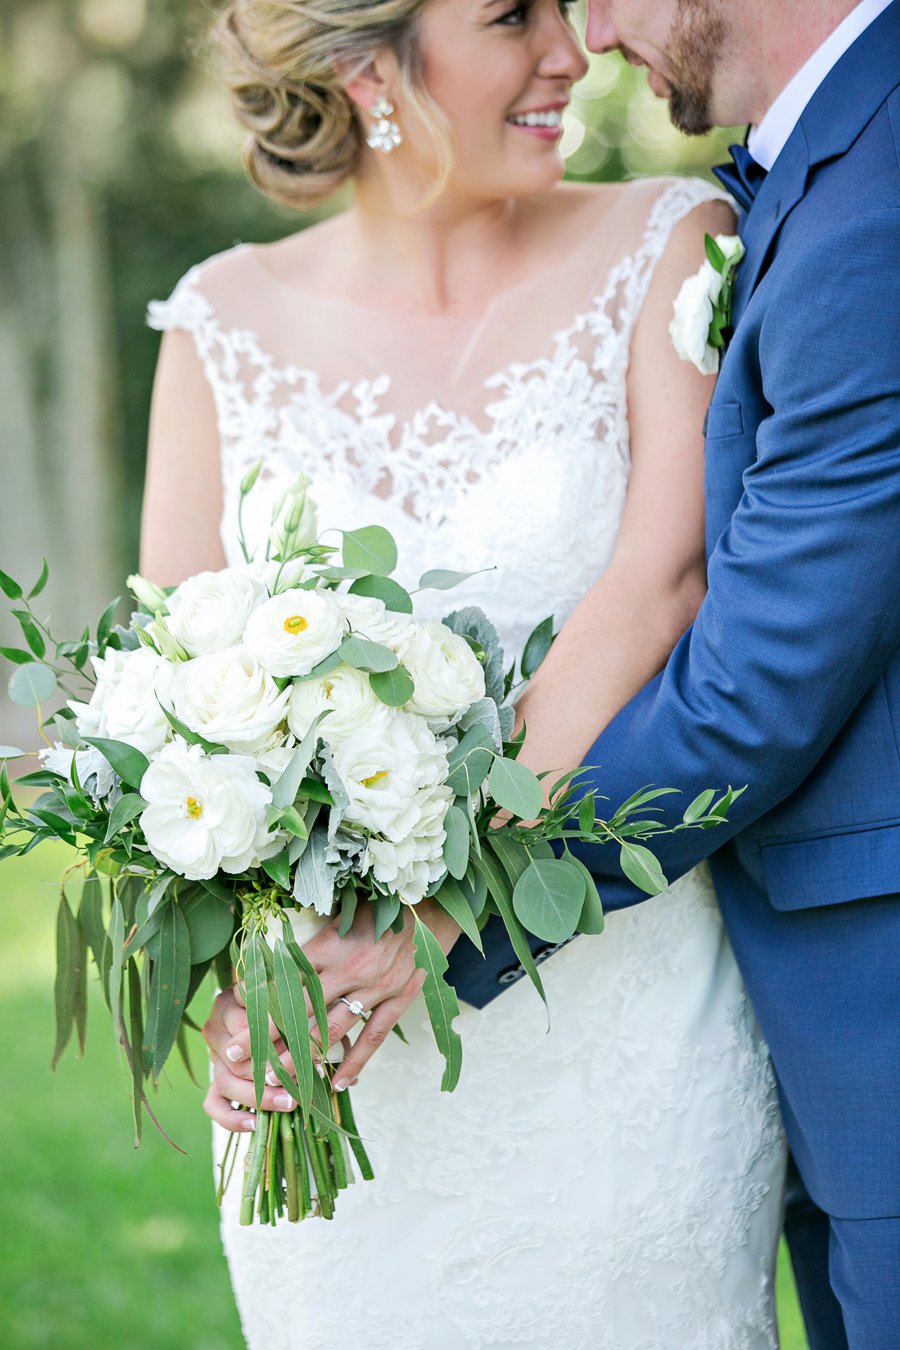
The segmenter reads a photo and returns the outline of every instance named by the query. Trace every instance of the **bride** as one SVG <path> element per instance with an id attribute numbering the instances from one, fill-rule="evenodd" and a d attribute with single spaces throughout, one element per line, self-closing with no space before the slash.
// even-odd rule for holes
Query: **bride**
<path id="1" fill-rule="evenodd" d="M 274 499 L 302 472 L 309 475 L 323 528 L 383 523 L 397 538 L 408 585 L 428 566 L 487 568 L 452 596 L 426 592 L 418 611 L 431 618 L 464 604 L 483 604 L 498 624 L 509 661 L 548 612 L 562 630 L 548 674 L 527 694 L 528 760 L 536 769 L 574 766 L 604 723 L 660 668 L 703 597 L 702 424 L 711 383 L 675 357 L 667 332 L 674 294 L 703 258 L 703 233 L 733 230 L 729 207 L 703 182 L 669 179 L 600 186 L 561 185 L 560 118 L 586 63 L 560 0 L 234 0 L 218 24 L 237 113 L 250 132 L 248 171 L 261 190 L 290 208 L 307 210 L 352 181 L 354 203 L 342 213 L 268 246 L 240 245 L 194 268 L 150 315 L 164 336 L 153 405 L 141 569 L 163 584 L 240 559 L 235 527 L 240 480 L 263 457 L 245 528 L 260 540 Z M 405 933 L 374 942 L 364 913 L 344 940 L 328 927 L 307 946 L 323 980 L 335 1038 L 354 1024 L 353 1000 L 374 1011 L 341 1074 L 354 1077 L 379 1045 L 356 1090 L 356 1112 L 376 1167 L 376 1181 L 343 1194 L 336 1221 L 242 1230 L 232 1187 L 221 1225 L 245 1336 L 253 1350 L 499 1347 L 752 1350 L 776 1346 L 773 1283 L 784 1157 L 771 1074 L 703 868 L 654 900 L 609 916 L 604 935 L 579 938 L 543 966 L 553 1026 L 527 983 L 514 982 L 482 1011 L 463 1004 L 464 1073 L 457 1092 L 445 1097 Z M 232 991 L 220 993 L 205 1031 L 215 1066 L 207 1103 L 219 1155 L 228 1132 L 254 1128 L 245 1018 Z M 565 709 L 566 668 L 590 662 L 589 703 Z M 448 951 L 458 933 L 426 900 L 420 910 Z M 268 1087 L 262 1105 L 282 1110 L 281 1089 Z M 402 1009 L 405 1044 L 386 1032 Z"/>

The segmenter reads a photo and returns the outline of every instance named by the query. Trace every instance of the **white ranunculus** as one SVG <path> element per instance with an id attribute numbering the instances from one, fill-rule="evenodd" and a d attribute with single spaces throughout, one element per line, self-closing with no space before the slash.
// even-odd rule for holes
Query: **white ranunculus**
<path id="1" fill-rule="evenodd" d="M 713 303 L 721 288 L 722 278 L 707 260 L 698 272 L 685 280 L 674 302 L 674 317 L 670 325 L 669 332 L 679 357 L 694 364 L 701 373 L 709 374 L 717 372 L 719 365 L 719 351 L 707 342 L 713 318 Z"/>
<path id="2" fill-rule="evenodd" d="M 467 642 L 439 621 L 429 621 L 413 629 L 402 647 L 401 656 L 402 663 L 414 681 L 415 691 L 407 706 L 408 710 L 431 720 L 451 718 L 485 695 L 484 671 Z"/>
<path id="3" fill-rule="evenodd" d="M 407 903 L 414 904 L 423 899 L 429 887 L 444 874 L 443 849 L 446 837 L 444 822 L 453 793 L 445 784 L 419 791 L 417 803 L 419 818 L 414 836 L 399 843 L 374 838 L 369 841 L 368 860 L 372 874 L 380 883 Z"/>
<path id="4" fill-rule="evenodd" d="M 52 747 L 40 751 L 40 759 L 45 767 L 64 776 L 68 781 L 72 782 L 72 764 L 74 760 L 80 784 L 95 801 L 105 798 L 117 783 L 117 776 L 104 756 L 94 747 L 75 751 L 57 742 Z"/>
<path id="5" fill-rule="evenodd" d="M 375 597 L 358 596 L 348 593 L 335 593 L 334 600 L 344 613 L 353 632 L 367 639 L 387 646 L 396 651 L 406 639 L 413 624 L 411 615 L 388 610 L 383 601 Z"/>
<path id="6" fill-rule="evenodd" d="M 317 540 L 318 526 L 316 503 L 306 494 L 311 481 L 306 474 L 300 473 L 278 500 L 273 511 L 271 528 L 269 536 L 273 551 L 283 557 L 315 544 Z"/>
<path id="7" fill-rule="evenodd" d="M 396 712 L 383 727 L 365 726 L 334 748 L 333 764 L 349 798 L 344 818 L 348 823 L 383 835 L 393 842 L 400 842 L 416 834 L 422 824 L 424 803 L 420 798 L 420 789 L 432 788 L 447 779 L 447 751 L 421 719 Z"/>
<path id="8" fill-rule="evenodd" d="M 288 721 L 292 733 L 301 740 L 317 716 L 329 712 L 320 725 L 319 733 L 328 745 L 335 746 L 363 727 L 385 728 L 392 713 L 373 692 L 367 675 L 351 667 L 342 666 L 327 675 L 310 680 L 295 683 L 290 694 Z"/>
<path id="9" fill-rule="evenodd" d="M 346 633 L 346 620 L 329 592 L 294 589 L 273 596 L 250 615 L 243 642 L 253 653 L 263 667 L 276 677 L 305 675 L 321 661 L 337 649 Z"/>
<path id="10" fill-rule="evenodd" d="M 266 811 L 272 800 L 271 790 L 258 780 L 252 757 L 235 755 L 206 755 L 200 746 L 188 746 L 180 737 L 162 749 L 144 775 L 139 790 L 148 804 L 139 820 L 151 852 L 161 862 L 192 881 L 212 878 L 220 869 L 235 875 L 253 866 L 274 843 L 266 822 Z"/>
<path id="11" fill-rule="evenodd" d="M 159 750 L 172 733 L 160 703 L 166 701 L 174 666 L 145 646 L 132 651 L 107 650 L 105 656 L 91 658 L 97 681 L 89 703 L 71 701 L 69 705 L 76 714 L 76 723 L 82 736 L 107 738 L 121 741 L 139 749 L 148 756 Z"/>
<path id="12" fill-rule="evenodd" d="M 270 744 L 276 729 L 286 718 L 290 691 L 280 692 L 273 679 L 259 664 L 255 657 L 246 647 L 238 645 L 222 651 L 199 657 L 174 668 L 171 689 L 175 714 L 188 728 L 209 740 L 243 753 L 255 753 Z"/>
<path id="13" fill-rule="evenodd" d="M 191 658 L 206 655 L 233 647 L 240 643 L 251 613 L 265 598 L 265 592 L 261 584 L 236 567 L 213 572 L 202 572 L 190 578 L 175 590 L 169 600 L 169 630 Z"/>

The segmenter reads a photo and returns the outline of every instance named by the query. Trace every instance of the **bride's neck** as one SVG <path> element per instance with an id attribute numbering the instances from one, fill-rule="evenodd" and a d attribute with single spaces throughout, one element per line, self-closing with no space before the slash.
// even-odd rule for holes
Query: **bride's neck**
<path id="1" fill-rule="evenodd" d="M 522 206 L 514 200 L 463 202 L 446 192 L 434 202 L 421 207 L 421 195 L 411 210 L 400 209 L 377 188 L 360 181 L 348 224 L 352 231 L 353 245 L 348 271 L 355 290 L 377 296 L 389 295 L 407 309 L 429 315 L 480 313 L 493 292 L 502 289 L 510 269 Z"/>

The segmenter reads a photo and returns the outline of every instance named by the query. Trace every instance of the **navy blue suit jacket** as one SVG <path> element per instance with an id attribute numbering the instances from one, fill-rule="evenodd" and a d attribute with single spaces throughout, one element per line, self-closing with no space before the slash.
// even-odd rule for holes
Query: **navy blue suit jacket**
<path id="1" fill-rule="evenodd" d="M 831 1213 L 853 1218 L 900 1213 L 900 575 L 900 0 L 896 0 L 851 46 L 818 89 L 739 227 L 748 252 L 736 275 L 732 338 L 708 413 L 705 437 L 709 595 L 663 671 L 626 706 L 586 755 L 590 783 L 615 805 L 644 783 L 679 786 L 687 803 L 705 787 L 749 784 L 720 831 L 683 831 L 654 845 L 671 880 L 710 855 L 723 915 L 775 1062 L 790 1141 L 812 1196 Z M 450 969 L 462 997 L 481 1007 L 519 974 L 505 936 L 491 920 L 486 960 L 457 943 Z M 582 849 L 608 910 L 644 898 L 621 874 L 613 850 Z"/>

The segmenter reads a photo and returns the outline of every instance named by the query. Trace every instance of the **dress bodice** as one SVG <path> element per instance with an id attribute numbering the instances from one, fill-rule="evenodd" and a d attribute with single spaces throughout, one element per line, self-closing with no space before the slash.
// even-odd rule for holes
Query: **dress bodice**
<path id="1" fill-rule="evenodd" d="M 191 270 L 167 301 L 150 305 L 150 325 L 190 331 L 214 396 L 221 444 L 224 495 L 223 540 L 229 562 L 239 562 L 235 525 L 240 481 L 260 458 L 264 469 L 244 509 L 247 539 L 262 539 L 274 500 L 299 471 L 309 475 L 323 530 L 381 523 L 394 534 L 399 547 L 398 579 L 412 588 L 421 572 L 434 566 L 481 572 L 450 594 L 428 591 L 417 597 L 417 614 L 434 618 L 462 605 L 481 604 L 497 625 L 508 659 L 520 652 L 531 629 L 551 612 L 559 626 L 609 563 L 622 514 L 630 468 L 626 383 L 631 336 L 655 268 L 675 224 L 700 203 L 722 195 L 699 179 L 673 179 L 628 185 L 629 214 L 618 211 L 619 233 L 610 240 L 583 240 L 554 275 L 501 295 L 474 328 L 404 325 L 392 335 L 372 312 L 311 297 L 286 296 L 263 270 L 252 247 L 243 244 Z"/>

